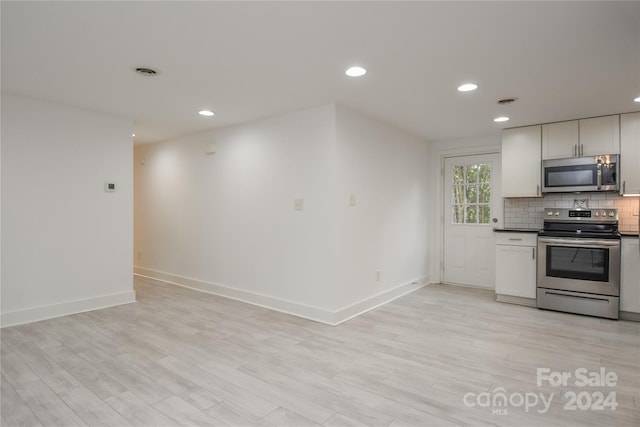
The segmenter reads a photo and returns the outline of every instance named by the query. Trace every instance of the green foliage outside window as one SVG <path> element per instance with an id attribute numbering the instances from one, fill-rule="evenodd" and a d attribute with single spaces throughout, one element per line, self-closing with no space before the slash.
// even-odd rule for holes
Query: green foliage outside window
<path id="1" fill-rule="evenodd" d="M 452 219 L 454 224 L 489 224 L 491 214 L 490 209 L 491 193 L 491 168 L 489 164 L 474 164 L 470 165 L 459 165 L 453 167 L 452 194 L 452 207 L 453 217 Z"/>

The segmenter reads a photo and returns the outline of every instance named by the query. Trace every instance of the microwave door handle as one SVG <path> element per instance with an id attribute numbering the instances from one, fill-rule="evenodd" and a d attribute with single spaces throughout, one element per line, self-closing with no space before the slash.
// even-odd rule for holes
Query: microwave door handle
<path id="1" fill-rule="evenodd" d="M 600 190 L 601 190 L 602 184 L 602 164 L 600 160 L 598 160 L 597 165 L 597 189 Z"/>

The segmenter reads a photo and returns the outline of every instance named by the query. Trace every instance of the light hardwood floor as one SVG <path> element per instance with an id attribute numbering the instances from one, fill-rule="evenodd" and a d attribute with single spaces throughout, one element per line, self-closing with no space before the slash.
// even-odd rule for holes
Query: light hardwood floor
<path id="1" fill-rule="evenodd" d="M 82 425 L 139 426 L 444 426 L 467 425 L 531 426 L 640 426 L 640 324 L 558 313 L 495 302 L 493 292 L 433 284 L 334 328 L 239 302 L 146 279 L 135 278 L 138 303 L 9 328 L 1 330 L 1 426 L 78 426 Z M 602 367 L 618 375 L 615 387 L 578 387 L 573 376 L 565 386 L 536 385 L 536 368 L 573 373 L 580 367 L 594 373 Z M 582 393 L 583 405 L 598 392 L 616 392 L 617 410 L 564 410 L 568 392 Z M 505 406 L 467 406 L 464 402 L 475 404 L 501 392 L 513 401 Z M 541 396 L 553 402 L 546 413 L 542 402 L 526 411 L 518 397 Z"/>

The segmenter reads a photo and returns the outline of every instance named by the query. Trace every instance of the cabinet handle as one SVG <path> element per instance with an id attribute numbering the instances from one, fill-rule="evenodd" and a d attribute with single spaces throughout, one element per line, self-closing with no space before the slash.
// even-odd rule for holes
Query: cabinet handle
<path id="1" fill-rule="evenodd" d="M 580 144 L 580 156 L 581 158 L 584 154 L 584 148 L 583 144 Z"/>
<path id="2" fill-rule="evenodd" d="M 577 144 L 574 144 L 573 151 L 573 157 L 577 157 Z"/>
<path id="3" fill-rule="evenodd" d="M 536 260 L 535 259 L 535 253 L 536 249 L 534 246 L 532 249 L 532 259 Z"/>
<path id="4" fill-rule="evenodd" d="M 512 241 L 522 241 L 522 238 L 510 238 L 507 240 Z"/>
<path id="5" fill-rule="evenodd" d="M 540 195 L 540 186 L 538 183 L 537 188 L 537 195 Z"/>
<path id="6" fill-rule="evenodd" d="M 623 196 L 626 192 L 626 181 L 627 180 L 623 181 L 622 190 L 622 191 Z"/>

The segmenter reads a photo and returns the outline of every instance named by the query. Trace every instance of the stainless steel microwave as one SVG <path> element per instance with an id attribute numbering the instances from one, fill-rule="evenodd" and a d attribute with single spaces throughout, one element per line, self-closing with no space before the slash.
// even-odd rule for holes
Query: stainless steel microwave
<path id="1" fill-rule="evenodd" d="M 561 192 L 584 192 L 619 191 L 619 176 L 618 172 L 619 162 L 619 154 L 612 155 L 603 155 L 544 160 L 542 167 L 542 193 Z"/>

